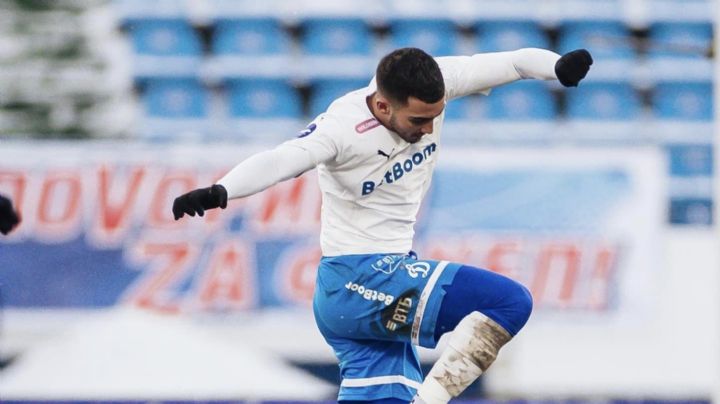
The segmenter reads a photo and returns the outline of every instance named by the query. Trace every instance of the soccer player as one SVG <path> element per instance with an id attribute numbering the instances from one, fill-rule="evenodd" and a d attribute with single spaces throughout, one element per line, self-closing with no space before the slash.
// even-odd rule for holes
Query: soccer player
<path id="1" fill-rule="evenodd" d="M 11 200 L 4 196 L 0 194 L 0 234 L 6 235 L 19 223 L 20 219 L 17 213 L 13 208 Z"/>
<path id="2" fill-rule="evenodd" d="M 588 50 L 575 50 L 562 56 L 547 50 L 531 48 L 505 52 L 434 58 L 417 48 L 400 48 L 383 57 L 369 85 L 338 98 L 294 139 L 242 161 L 214 185 L 183 194 L 174 200 L 173 211 L 176 221 L 186 214 L 203 216 L 205 209 L 226 208 L 228 199 L 246 197 L 317 167 L 322 195 L 321 260 L 319 264 L 313 306 L 316 324 L 338 358 L 342 380 L 338 398 L 340 402 L 445 403 L 458 395 L 491 365 L 499 351 L 527 322 L 532 308 L 532 299 L 526 288 L 505 276 L 459 263 L 420 258 L 411 249 L 417 212 L 429 185 L 441 148 L 440 135 L 447 101 L 473 93 L 489 94 L 492 88 L 521 79 L 556 79 L 566 86 L 577 86 L 593 62 Z M 450 331 L 448 345 L 424 381 L 414 345 L 434 348 L 442 335 Z"/>

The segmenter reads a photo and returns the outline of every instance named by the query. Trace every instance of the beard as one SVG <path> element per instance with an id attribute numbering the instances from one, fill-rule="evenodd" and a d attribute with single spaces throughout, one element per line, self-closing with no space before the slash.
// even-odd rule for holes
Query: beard
<path id="1" fill-rule="evenodd" d="M 417 143 L 422 137 L 424 133 L 413 131 L 402 131 L 398 129 L 396 117 L 392 113 L 389 119 L 389 129 L 396 133 L 404 140 L 409 143 Z"/>

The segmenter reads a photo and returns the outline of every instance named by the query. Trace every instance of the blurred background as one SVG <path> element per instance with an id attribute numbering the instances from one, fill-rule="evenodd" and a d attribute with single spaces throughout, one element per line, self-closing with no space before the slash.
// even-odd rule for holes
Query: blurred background
<path id="1" fill-rule="evenodd" d="M 718 9 L 711 0 L 295 0 L 1 0 L 0 5 L 0 193 L 12 198 L 24 221 L 10 236 L 0 237 L 0 400 L 4 402 L 333 402 L 339 382 L 336 360 L 315 327 L 310 305 L 319 253 L 319 190 L 312 172 L 197 219 L 174 222 L 170 212 L 173 197 L 196 187 L 208 186 L 245 157 L 294 137 L 337 96 L 368 83 L 381 56 L 399 46 L 418 46 L 436 56 L 542 47 L 561 53 L 587 47 L 596 62 L 579 88 L 564 89 L 555 82 L 525 81 L 495 89 L 491 95 L 454 100 L 448 105 L 439 166 L 416 227 L 416 249 L 422 257 L 460 261 L 498 271 L 527 285 L 534 295 L 535 311 L 524 331 L 504 348 L 496 364 L 461 396 L 465 401 L 575 403 L 707 403 L 720 401 L 720 268 L 716 218 L 713 28 Z M 436 350 L 420 350 L 423 364 L 430 367 L 444 345 Z"/>

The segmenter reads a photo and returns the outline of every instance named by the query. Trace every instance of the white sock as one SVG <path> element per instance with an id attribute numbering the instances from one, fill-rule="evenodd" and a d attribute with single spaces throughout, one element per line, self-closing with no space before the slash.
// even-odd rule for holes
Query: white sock
<path id="1" fill-rule="evenodd" d="M 447 347 L 433 367 L 418 390 L 417 395 L 425 404 L 444 404 L 461 393 L 487 369 L 495 359 L 500 348 L 511 339 L 511 335 L 503 328 L 480 312 L 473 312 L 464 318 L 451 334 Z"/>
<path id="2" fill-rule="evenodd" d="M 452 397 L 444 387 L 435 379 L 428 376 L 418 390 L 415 398 L 413 401 L 414 404 L 443 404 L 448 402 Z"/>

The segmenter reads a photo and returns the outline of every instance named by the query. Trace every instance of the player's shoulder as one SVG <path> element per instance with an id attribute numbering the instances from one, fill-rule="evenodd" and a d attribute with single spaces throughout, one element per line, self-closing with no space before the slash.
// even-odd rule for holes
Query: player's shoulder
<path id="1" fill-rule="evenodd" d="M 377 122 L 372 116 L 367 105 L 366 98 L 373 90 L 369 87 L 365 87 L 348 93 L 336 99 L 323 114 L 319 115 L 314 122 L 319 128 L 331 130 L 341 136 L 351 136 L 368 130 L 372 128 L 373 122 Z"/>
<path id="2" fill-rule="evenodd" d="M 446 80 L 450 78 L 454 75 L 455 71 L 459 69 L 463 69 L 470 57 L 468 56 L 442 56 L 440 57 L 436 57 L 434 58 L 438 65 L 443 76 Z"/>

